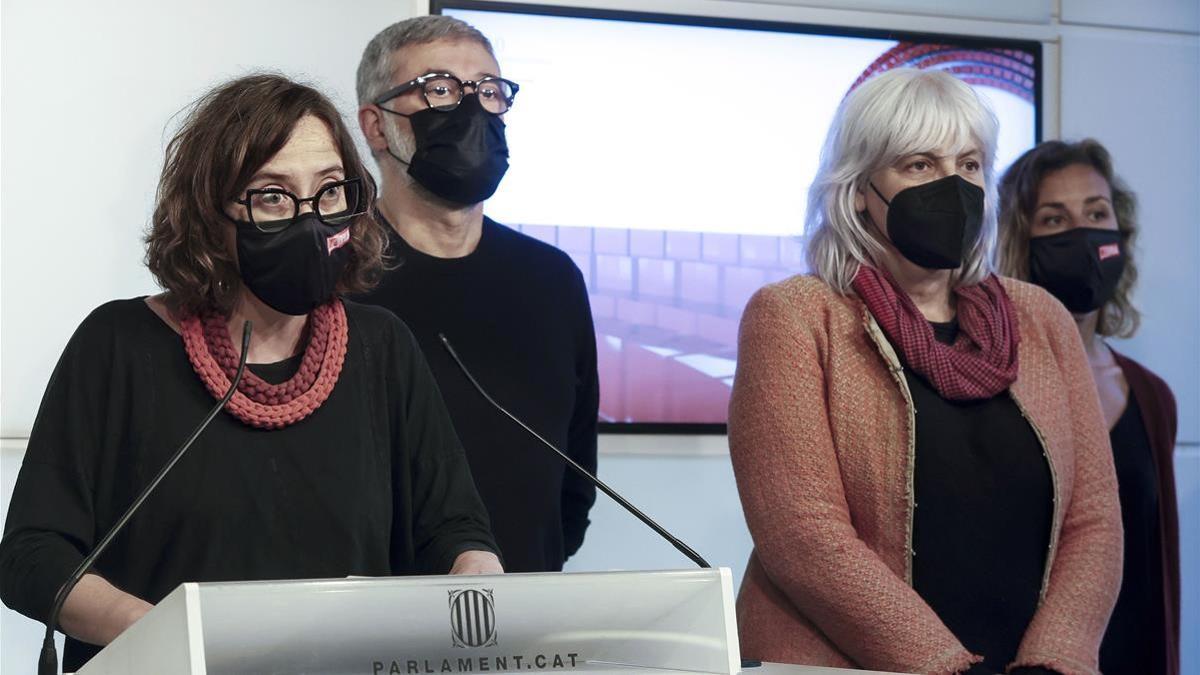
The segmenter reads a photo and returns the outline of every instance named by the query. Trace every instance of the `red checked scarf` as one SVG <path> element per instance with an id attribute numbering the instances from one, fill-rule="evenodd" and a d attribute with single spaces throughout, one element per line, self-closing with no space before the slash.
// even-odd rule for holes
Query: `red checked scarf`
<path id="1" fill-rule="evenodd" d="M 1016 380 L 1018 369 L 1017 345 L 1019 341 L 1017 319 L 1009 298 L 994 274 L 980 283 L 955 289 L 960 334 L 951 346 L 936 341 L 931 326 L 906 293 L 898 289 L 889 273 L 862 264 L 851 284 L 907 365 L 927 380 L 943 398 L 951 400 L 974 400 L 990 398 L 1006 390 Z"/>

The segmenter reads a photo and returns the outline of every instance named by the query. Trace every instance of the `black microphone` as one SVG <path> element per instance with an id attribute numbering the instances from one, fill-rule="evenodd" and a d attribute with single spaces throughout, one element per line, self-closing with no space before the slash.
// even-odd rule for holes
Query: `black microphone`
<path id="1" fill-rule="evenodd" d="M 494 407 L 517 424 L 547 447 L 556 453 L 577 473 L 582 476 L 653 530 L 701 568 L 711 568 L 710 564 L 695 551 L 633 505 L 627 500 L 555 446 L 494 400 L 471 374 L 444 334 L 438 333 L 440 340 L 452 358 L 478 392 Z"/>
<path id="2" fill-rule="evenodd" d="M 150 495 L 203 431 L 234 395 L 245 369 L 253 323 L 245 321 L 243 326 L 241 355 L 236 373 L 225 394 L 187 438 L 92 551 L 79 565 L 59 589 L 46 624 L 46 632 L 38 664 L 38 675 L 59 675 L 58 660 L 54 637 L 55 627 L 67 597 L 75 586 Z"/>

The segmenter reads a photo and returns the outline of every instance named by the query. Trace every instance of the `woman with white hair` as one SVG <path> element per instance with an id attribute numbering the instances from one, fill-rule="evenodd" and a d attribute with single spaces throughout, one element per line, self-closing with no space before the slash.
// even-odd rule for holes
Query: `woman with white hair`
<path id="1" fill-rule="evenodd" d="M 995 215 L 990 187 L 997 130 L 996 118 L 970 87 L 948 74 L 897 69 L 868 80 L 848 96 L 835 116 L 808 200 L 810 275 L 796 276 L 759 290 L 744 312 L 729 423 L 731 455 L 754 547 L 737 603 L 743 656 L 772 661 L 925 673 L 1097 673 L 1097 651 L 1119 587 L 1122 536 L 1113 466 L 1103 419 L 1076 329 L 1067 311 L 1041 288 L 992 274 Z"/>

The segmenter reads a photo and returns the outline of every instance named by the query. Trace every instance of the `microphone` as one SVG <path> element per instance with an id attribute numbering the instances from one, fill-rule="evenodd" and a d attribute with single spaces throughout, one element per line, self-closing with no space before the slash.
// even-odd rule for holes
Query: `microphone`
<path id="1" fill-rule="evenodd" d="M 711 565 L 695 551 L 637 508 L 614 490 L 571 458 L 561 450 L 548 441 L 493 399 L 471 374 L 444 334 L 439 333 L 438 337 L 452 358 L 476 390 L 494 407 L 547 447 L 559 455 L 573 470 L 611 498 L 663 538 L 701 568 L 710 569 Z"/>
<path id="2" fill-rule="evenodd" d="M 203 431 L 233 396 L 241 380 L 246 364 L 253 322 L 245 321 L 243 325 L 241 355 L 236 373 L 225 394 L 142 491 L 89 555 L 83 560 L 59 589 L 46 624 L 46 632 L 38 664 L 38 675 L 58 675 L 58 660 L 54 637 L 55 627 L 67 597 L 76 585 L 145 501 Z"/>

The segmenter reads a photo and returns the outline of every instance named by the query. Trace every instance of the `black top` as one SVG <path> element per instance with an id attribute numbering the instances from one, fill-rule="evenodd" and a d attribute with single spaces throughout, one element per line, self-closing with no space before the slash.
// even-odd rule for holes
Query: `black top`
<path id="1" fill-rule="evenodd" d="M 327 401 L 307 418 L 277 431 L 256 430 L 227 413 L 219 414 L 98 560 L 95 571 L 120 588 L 154 604 L 183 582 L 447 573 L 459 552 L 495 549 L 485 511 L 474 488 L 464 455 L 431 375 L 411 334 L 393 315 L 377 308 L 346 303 L 349 339 L 343 370 Z M 192 369 L 181 339 L 140 298 L 106 303 L 85 319 L 67 345 L 46 389 L 15 487 L 0 550 L 0 596 L 8 606 L 36 620 L 45 622 L 57 589 L 216 401 Z M 65 670 L 76 670 L 99 649 L 68 638 L 64 659 Z M 253 369 L 278 382 L 298 368 L 298 359 Z"/>
<path id="2" fill-rule="evenodd" d="M 1053 510 L 1053 485 L 1047 461 L 1033 429 L 1007 392 L 986 400 L 954 401 L 945 399 L 924 379 L 907 368 L 905 374 L 915 407 L 916 433 L 914 488 L 913 587 L 970 652 L 984 656 L 983 668 L 1002 673 L 1015 657 L 1025 631 L 1037 608 L 1050 539 Z M 938 341 L 950 344 L 957 336 L 957 323 L 933 324 Z"/>
<path id="3" fill-rule="evenodd" d="M 1140 405 L 1131 390 L 1126 407 L 1110 433 L 1115 468 L 1118 482 L 1124 532 L 1124 569 L 1122 585 L 1100 652 L 1101 671 L 1107 675 L 1166 673 L 1162 547 L 1160 521 L 1158 480 Z"/>
<path id="4" fill-rule="evenodd" d="M 595 335 L 583 275 L 568 256 L 560 250 L 485 218 L 480 243 L 470 255 L 450 259 L 434 257 L 415 250 L 390 227 L 389 253 L 397 267 L 386 274 L 381 284 L 362 300 L 391 309 L 411 327 L 433 370 L 464 446 L 479 492 L 488 509 L 507 572 L 560 571 L 565 558 L 578 551 L 589 523 L 587 514 L 595 499 L 595 489 L 566 466 L 562 459 L 488 404 L 470 384 L 437 338 L 443 332 L 477 380 L 499 403 L 587 469 L 596 471 L 598 388 Z"/>

